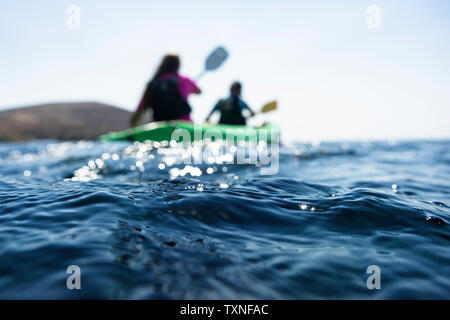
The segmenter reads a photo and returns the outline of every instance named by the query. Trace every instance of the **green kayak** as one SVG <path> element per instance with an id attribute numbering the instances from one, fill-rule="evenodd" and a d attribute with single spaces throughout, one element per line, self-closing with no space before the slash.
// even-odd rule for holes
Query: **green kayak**
<path id="1" fill-rule="evenodd" d="M 260 127 L 255 127 L 236 125 L 231 125 L 195 124 L 191 122 L 181 121 L 162 121 L 160 122 L 154 122 L 130 129 L 117 132 L 113 132 L 100 136 L 99 140 L 106 141 L 137 141 L 141 142 L 148 141 L 169 141 L 174 140 L 178 142 L 185 141 L 191 141 L 207 139 L 215 140 L 216 139 L 230 139 L 238 141 L 247 141 L 251 140 L 258 141 L 262 140 L 269 142 L 279 135 L 279 128 L 272 124 L 266 124 Z"/>

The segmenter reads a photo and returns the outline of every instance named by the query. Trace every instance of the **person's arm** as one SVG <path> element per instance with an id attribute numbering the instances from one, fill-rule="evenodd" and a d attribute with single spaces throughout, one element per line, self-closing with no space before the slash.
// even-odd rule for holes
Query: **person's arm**
<path id="1" fill-rule="evenodd" d="M 192 89 L 192 93 L 195 94 L 201 94 L 201 90 L 195 82 L 194 80 L 190 79 L 191 81 Z"/>
<path id="2" fill-rule="evenodd" d="M 248 109 L 250 113 L 250 116 L 248 117 L 252 117 L 256 115 L 256 113 L 243 101 L 242 100 L 243 105 L 243 109 Z"/>
<path id="3" fill-rule="evenodd" d="M 183 97 L 187 97 L 191 94 L 200 94 L 201 92 L 200 88 L 197 85 L 194 80 L 193 80 L 188 77 L 180 75 L 178 75 L 178 86 Z"/>
<path id="4" fill-rule="evenodd" d="M 147 87 L 141 100 L 136 110 L 130 119 L 130 127 L 136 127 L 139 123 L 140 120 L 142 116 L 145 111 L 145 105 L 147 104 L 149 96 L 149 87 Z"/>
<path id="5" fill-rule="evenodd" d="M 221 99 L 220 101 L 218 101 L 209 114 L 205 120 L 207 122 L 209 122 L 210 118 L 212 114 L 220 109 L 220 105 L 222 101 Z"/>
<path id="6" fill-rule="evenodd" d="M 139 109 L 137 109 L 133 114 L 130 120 L 130 127 L 132 127 L 132 128 L 137 126 L 142 116 L 143 112 L 143 110 Z"/>

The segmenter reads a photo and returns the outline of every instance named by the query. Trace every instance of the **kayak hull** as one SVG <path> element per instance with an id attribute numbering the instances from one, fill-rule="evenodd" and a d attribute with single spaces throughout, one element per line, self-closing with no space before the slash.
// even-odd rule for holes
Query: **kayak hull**
<path id="1" fill-rule="evenodd" d="M 118 132 L 113 132 L 100 136 L 99 140 L 106 141 L 136 141 L 140 142 L 149 141 L 164 141 L 189 142 L 208 139 L 214 140 L 219 139 L 225 140 L 230 139 L 236 141 L 259 141 L 263 140 L 270 143 L 279 133 L 279 128 L 272 124 L 267 124 L 260 127 L 253 127 L 238 125 L 224 125 L 220 124 L 216 125 L 208 124 L 195 124 L 191 122 L 183 121 L 162 121 L 149 123 L 141 126 Z"/>

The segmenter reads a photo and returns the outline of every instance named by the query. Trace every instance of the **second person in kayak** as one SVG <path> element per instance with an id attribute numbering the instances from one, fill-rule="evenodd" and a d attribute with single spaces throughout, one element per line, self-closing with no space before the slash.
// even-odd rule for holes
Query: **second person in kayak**
<path id="1" fill-rule="evenodd" d="M 172 54 L 167 54 L 164 57 L 155 74 L 146 87 L 144 94 L 138 106 L 131 119 L 131 127 L 136 126 L 144 112 L 148 109 L 152 109 L 153 113 L 153 121 L 181 120 L 192 121 L 190 117 L 191 108 L 188 102 L 188 96 L 191 94 L 200 94 L 201 90 L 193 80 L 185 76 L 179 75 L 178 71 L 180 67 L 180 59 L 178 55 Z"/>
<path id="2" fill-rule="evenodd" d="M 207 123 L 214 112 L 219 111 L 220 115 L 219 123 L 221 124 L 242 125 L 246 125 L 246 120 L 247 118 L 243 116 L 242 111 L 246 109 L 250 112 L 250 117 L 256 115 L 253 111 L 241 98 L 241 92 L 242 86 L 240 82 L 233 82 L 230 88 L 230 96 L 227 98 L 219 100 L 210 113 L 206 119 Z"/>

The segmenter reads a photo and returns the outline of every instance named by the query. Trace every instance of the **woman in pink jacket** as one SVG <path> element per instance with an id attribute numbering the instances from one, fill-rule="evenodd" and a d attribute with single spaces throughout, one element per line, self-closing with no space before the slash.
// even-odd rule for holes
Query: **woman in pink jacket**
<path id="1" fill-rule="evenodd" d="M 153 121 L 160 121 L 179 120 L 192 121 L 190 117 L 191 108 L 188 103 L 188 96 L 191 94 L 199 94 L 202 92 L 193 80 L 185 76 L 179 75 L 178 71 L 180 66 L 180 59 L 178 55 L 172 54 L 167 54 L 164 57 L 155 74 L 146 87 L 144 94 L 138 106 L 131 119 L 131 126 L 137 126 L 142 115 L 147 109 L 152 109 L 153 113 Z"/>

